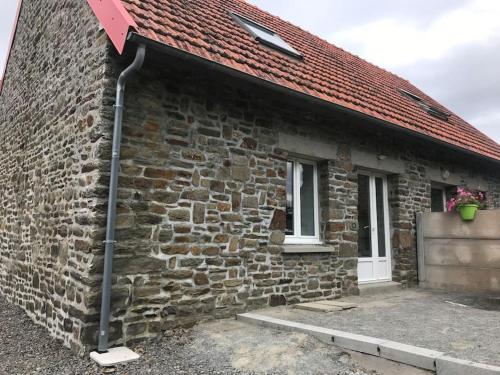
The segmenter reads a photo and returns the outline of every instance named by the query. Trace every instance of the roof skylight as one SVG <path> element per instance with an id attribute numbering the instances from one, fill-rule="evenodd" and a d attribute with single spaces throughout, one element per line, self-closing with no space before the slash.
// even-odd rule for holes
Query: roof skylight
<path id="1" fill-rule="evenodd" d="M 403 95 L 411 99 L 429 114 L 433 116 L 442 120 L 447 121 L 450 116 L 450 114 L 443 111 L 435 107 L 430 105 L 423 100 L 423 99 L 416 95 L 410 92 L 403 89 L 399 89 L 399 92 Z"/>
<path id="2" fill-rule="evenodd" d="M 399 89 L 400 92 L 404 95 L 416 101 L 422 101 L 422 99 L 418 96 L 410 92 L 403 89 Z"/>
<path id="3" fill-rule="evenodd" d="M 427 113 L 428 113 L 433 116 L 441 119 L 445 121 L 447 121 L 450 116 L 450 113 L 443 112 L 443 111 L 437 108 L 432 106 L 428 106 L 427 110 L 426 108 Z"/>
<path id="4" fill-rule="evenodd" d="M 302 58 L 302 54 L 292 47 L 287 43 L 277 34 L 273 31 L 249 19 L 234 13 L 230 13 L 234 20 L 247 30 L 256 40 L 272 48 L 276 49 L 280 51 L 298 58 Z"/>

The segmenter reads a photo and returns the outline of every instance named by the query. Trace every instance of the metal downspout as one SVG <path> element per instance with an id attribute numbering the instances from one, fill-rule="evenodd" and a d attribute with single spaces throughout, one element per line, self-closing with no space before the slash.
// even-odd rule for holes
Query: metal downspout
<path id="1" fill-rule="evenodd" d="M 103 281 L 102 286 L 102 296 L 99 333 L 98 348 L 98 352 L 102 353 L 108 351 L 108 343 L 111 288 L 112 267 L 115 239 L 114 241 L 115 232 L 116 206 L 120 157 L 120 150 L 122 131 L 122 123 L 124 103 L 125 84 L 128 78 L 142 67 L 144 61 L 146 49 L 145 45 L 141 44 L 137 49 L 135 58 L 131 65 L 122 71 L 117 82 L 113 136 L 112 145 L 112 153 L 110 177 L 108 207 L 105 248 Z"/>

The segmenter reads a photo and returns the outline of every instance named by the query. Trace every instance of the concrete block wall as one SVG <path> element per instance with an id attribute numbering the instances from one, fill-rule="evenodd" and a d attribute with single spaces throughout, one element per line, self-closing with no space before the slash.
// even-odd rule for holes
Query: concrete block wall
<path id="1" fill-rule="evenodd" d="M 478 211 L 476 218 L 473 222 L 463 222 L 457 213 L 427 213 L 419 215 L 419 244 L 418 248 L 419 256 L 419 278 L 420 284 L 428 287 L 448 290 L 500 294 L 500 230 L 498 224 L 500 220 L 500 210 Z"/>

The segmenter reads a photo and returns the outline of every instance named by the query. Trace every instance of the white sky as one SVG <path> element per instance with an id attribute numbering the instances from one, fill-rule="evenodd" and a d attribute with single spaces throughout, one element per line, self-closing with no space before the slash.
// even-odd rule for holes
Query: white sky
<path id="1" fill-rule="evenodd" d="M 430 0 L 424 1 L 404 0 L 246 0 L 317 35 L 346 50 L 407 79 L 431 96 L 500 143 L 500 0 Z M 2 74 L 18 0 L 2 0 L 2 10 L 0 14 L 0 74 Z"/>
<path id="2" fill-rule="evenodd" d="M 17 6 L 18 0 L 2 0 L 2 8 L 0 12 L 0 80 L 3 74 L 5 62 L 7 56 L 10 39 L 11 34 L 15 16 L 17 10 Z"/>

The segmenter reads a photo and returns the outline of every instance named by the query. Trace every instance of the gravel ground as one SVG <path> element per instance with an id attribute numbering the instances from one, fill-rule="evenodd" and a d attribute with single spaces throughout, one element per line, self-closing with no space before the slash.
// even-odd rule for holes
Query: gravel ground
<path id="1" fill-rule="evenodd" d="M 87 357 L 82 358 L 74 356 L 71 352 L 49 336 L 43 328 L 34 324 L 21 309 L 8 303 L 0 296 L 0 374 L 10 375 L 27 374 L 47 375 L 84 374 L 173 374 L 315 374 L 360 375 L 377 374 L 373 371 L 363 370 L 351 360 L 349 355 L 332 346 L 328 346 L 307 335 L 296 333 L 286 333 L 245 324 L 234 320 L 227 320 L 203 323 L 190 330 L 178 330 L 134 349 L 142 355 L 139 361 L 108 369 L 101 369 Z"/>
<path id="2" fill-rule="evenodd" d="M 261 310 L 256 313 L 283 319 L 370 336 L 441 351 L 455 357 L 500 366 L 500 298 L 476 295 L 417 289 L 408 289 L 389 294 L 359 297 L 349 297 L 341 300 L 358 303 L 360 307 L 340 312 L 325 313 L 301 310 L 290 307 L 284 307 Z"/>

